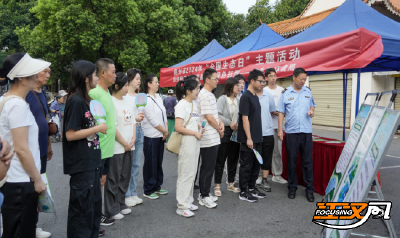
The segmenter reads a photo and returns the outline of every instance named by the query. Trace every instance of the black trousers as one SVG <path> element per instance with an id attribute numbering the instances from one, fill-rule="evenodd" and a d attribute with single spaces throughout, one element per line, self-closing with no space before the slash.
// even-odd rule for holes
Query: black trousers
<path id="1" fill-rule="evenodd" d="M 67 238 L 93 238 L 98 237 L 102 212 L 102 202 L 100 180 L 100 166 L 93 171 L 90 171 L 71 174 L 70 179 L 70 197 L 68 210 L 67 233 Z"/>
<path id="2" fill-rule="evenodd" d="M 162 166 L 164 149 L 164 142 L 161 137 L 157 138 L 151 138 L 144 136 L 144 143 L 143 147 L 144 157 L 143 173 L 144 185 L 144 194 L 149 195 L 160 189 L 163 182 L 163 170 Z"/>
<path id="3" fill-rule="evenodd" d="M 36 229 L 37 209 L 38 195 L 35 191 L 34 187 L 33 182 L 14 183 L 10 183 L 6 182 L 1 189 L 4 196 L 4 201 L 2 207 L 1 206 L 3 221 L 3 231 L 2 238 L 36 238 Z"/>
<path id="4" fill-rule="evenodd" d="M 296 170 L 299 152 L 300 150 L 303 175 L 303 179 L 306 184 L 306 192 L 311 193 L 315 192 L 314 191 L 313 167 L 312 156 L 312 147 L 313 143 L 312 138 L 312 133 L 285 133 L 285 143 L 287 155 L 288 171 L 288 189 L 293 189 L 297 190 L 298 182 Z"/>
<path id="5" fill-rule="evenodd" d="M 262 153 L 260 153 L 262 156 L 263 160 L 263 164 L 261 165 L 261 169 L 264 170 L 271 170 L 272 163 L 272 159 L 274 147 L 274 136 L 272 135 L 270 136 L 263 136 L 262 149 Z"/>
<path id="6" fill-rule="evenodd" d="M 201 166 L 200 169 L 199 184 L 200 188 L 200 193 L 202 197 L 208 197 L 210 192 L 211 185 L 213 174 L 215 170 L 215 167 L 216 161 L 219 145 L 215 145 L 215 146 L 204 148 L 200 148 L 200 152 L 202 160 Z"/>
<path id="7" fill-rule="evenodd" d="M 227 159 L 228 184 L 229 183 L 233 183 L 234 181 L 239 157 L 240 149 L 240 143 L 234 142 L 235 141 L 231 141 L 227 142 L 222 142 L 219 147 L 218 150 L 215 169 L 215 175 L 214 179 L 216 184 L 221 184 L 223 172 L 224 167 L 226 159 Z"/>
<path id="8" fill-rule="evenodd" d="M 241 191 L 245 191 L 248 189 L 254 189 L 256 184 L 256 180 L 257 180 L 260 169 L 260 164 L 257 159 L 253 151 L 254 150 L 249 149 L 246 143 L 241 143 L 240 146 L 240 160 L 239 179 L 239 183 Z M 254 143 L 252 147 L 260 153 L 262 150 L 262 143 Z"/>

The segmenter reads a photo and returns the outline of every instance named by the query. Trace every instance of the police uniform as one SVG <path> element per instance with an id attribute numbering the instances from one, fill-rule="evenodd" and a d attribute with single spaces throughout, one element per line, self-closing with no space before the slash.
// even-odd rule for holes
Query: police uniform
<path id="1" fill-rule="evenodd" d="M 306 184 L 306 193 L 314 193 L 312 153 L 312 147 L 313 143 L 312 138 L 312 123 L 311 118 L 308 114 L 308 112 L 312 106 L 316 108 L 311 91 L 308 87 L 303 86 L 300 92 L 298 92 L 291 86 L 283 90 L 278 106 L 277 111 L 285 114 L 285 143 L 287 155 L 288 173 L 288 190 L 297 190 L 298 181 L 297 180 L 296 168 L 297 164 L 299 150 L 301 155 L 301 160 L 303 172 L 303 178 Z"/>

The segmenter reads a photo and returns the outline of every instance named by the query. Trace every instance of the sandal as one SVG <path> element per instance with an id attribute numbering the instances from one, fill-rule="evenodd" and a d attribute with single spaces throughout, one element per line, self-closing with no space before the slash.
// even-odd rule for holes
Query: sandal
<path id="1" fill-rule="evenodd" d="M 239 193 L 240 191 L 240 189 L 235 187 L 233 183 L 232 185 L 228 186 L 228 189 L 226 190 L 234 192 L 235 193 Z"/>
<path id="2" fill-rule="evenodd" d="M 222 196 L 221 190 L 217 191 L 215 190 L 217 189 L 221 189 L 221 187 L 219 186 L 214 188 L 214 192 L 215 196 L 219 196 L 218 197 Z"/>

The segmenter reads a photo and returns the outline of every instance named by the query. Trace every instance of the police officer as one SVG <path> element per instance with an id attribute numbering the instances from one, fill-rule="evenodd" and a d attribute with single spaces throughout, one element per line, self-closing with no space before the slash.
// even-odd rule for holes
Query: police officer
<path id="1" fill-rule="evenodd" d="M 289 190 L 288 197 L 294 200 L 298 184 L 296 170 L 299 150 L 301 155 L 301 160 L 305 183 L 306 183 L 306 197 L 309 202 L 313 202 L 314 198 L 313 194 L 314 190 L 312 154 L 312 146 L 313 142 L 312 137 L 312 124 L 311 119 L 314 115 L 315 105 L 311 91 L 308 87 L 304 86 L 307 78 L 307 72 L 302 68 L 296 68 L 293 73 L 293 81 L 292 85 L 284 90 L 280 99 L 277 110 L 279 111 L 278 128 L 278 136 L 280 140 L 283 140 L 283 135 L 282 126 L 284 117 L 286 117 L 285 128 L 285 143 L 287 155 L 288 173 L 288 188 Z"/>

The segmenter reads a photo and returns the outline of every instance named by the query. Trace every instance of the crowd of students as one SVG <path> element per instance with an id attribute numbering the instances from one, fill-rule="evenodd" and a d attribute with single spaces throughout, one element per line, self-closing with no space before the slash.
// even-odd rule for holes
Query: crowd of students
<path id="1" fill-rule="evenodd" d="M 173 108 L 167 110 L 158 92 L 159 84 L 157 75 L 147 73 L 141 85 L 141 70 L 132 68 L 124 72 L 116 72 L 114 63 L 111 59 L 101 58 L 94 63 L 82 60 L 75 62 L 71 69 L 70 85 L 65 103 L 61 97 L 57 103 L 65 104 L 61 129 L 64 173 L 70 175 L 70 195 L 68 211 L 67 237 L 97 237 L 105 234 L 105 230 L 99 226 L 108 226 L 132 212 L 131 207 L 143 203 L 137 192 L 139 174 L 143 157 L 143 196 L 149 199 L 156 199 L 169 192 L 162 187 L 164 178 L 163 161 L 165 143 L 171 133 L 170 123 L 174 123 L 175 131 L 183 135 L 178 156 L 178 176 L 176 185 L 177 215 L 191 217 L 198 208 L 194 203 L 193 191 L 196 180 L 199 176 L 199 189 L 198 204 L 210 208 L 215 208 L 219 197 L 223 194 L 221 187 L 223 171 L 226 163 L 228 191 L 239 194 L 239 200 L 254 202 L 267 196 L 258 190 L 257 185 L 266 192 L 272 191 L 267 178 L 273 172 L 272 182 L 287 183 L 281 176 L 282 170 L 281 145 L 282 122 L 277 117 L 286 112 L 284 108 L 292 98 L 284 102 L 281 96 L 282 88 L 276 85 L 276 71 L 270 68 L 264 73 L 256 69 L 249 73 L 247 90 L 243 90 L 246 79 L 241 74 L 226 80 L 222 94 L 217 100 L 212 92 L 218 84 L 217 72 L 211 68 L 205 70 L 203 74 L 204 87 L 200 90 L 201 82 L 197 76 L 191 75 L 176 84 L 176 95 L 178 103 L 168 100 L 167 104 Z M 47 190 L 39 174 L 45 173 L 47 162 L 53 154 L 49 140 L 46 115 L 47 107 L 44 94 L 40 88 L 47 83 L 50 73 L 50 62 L 31 58 L 28 54 L 16 53 L 7 57 L 0 69 L 0 85 L 11 82 L 11 88 L 0 100 L 0 132 L 2 149 L 0 153 L 0 179 L 7 174 L 5 183 L 0 190 L 5 196 L 1 209 L 4 222 L 3 237 L 48 237 L 52 235 L 36 227 L 38 216 L 36 208 L 38 196 Z M 103 106 L 107 116 L 106 122 L 98 125 L 89 108 L 90 100 L 98 100 Z M 135 100 L 141 86 L 147 95 L 147 104 L 143 111 L 137 110 Z M 295 70 L 293 88 L 299 93 L 304 84 L 297 84 L 295 79 L 307 73 L 301 68 Z M 297 186 L 297 181 L 289 181 L 289 195 Z M 305 96 L 311 99 L 306 106 L 313 112 L 315 105 L 311 96 Z M 253 150 L 261 154 L 264 162 L 261 167 Z M 61 112 L 58 104 L 49 108 L 53 114 Z M 313 188 L 307 187 L 307 192 L 312 194 Z M 102 206 L 102 192 L 104 196 L 104 210 Z M 212 190 L 212 177 L 216 185 Z M 293 175 L 289 175 L 289 179 L 294 179 Z M 0 206 L 2 201 L 0 192 Z"/>

